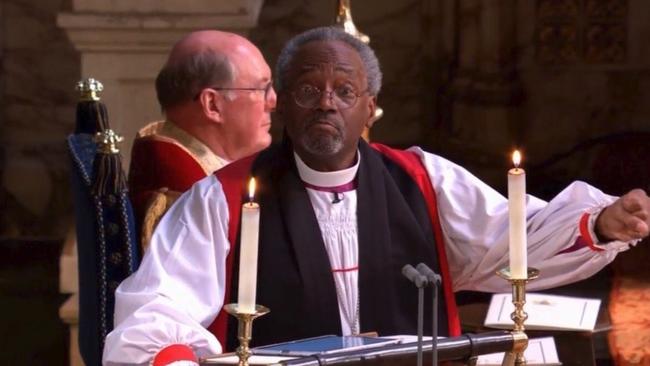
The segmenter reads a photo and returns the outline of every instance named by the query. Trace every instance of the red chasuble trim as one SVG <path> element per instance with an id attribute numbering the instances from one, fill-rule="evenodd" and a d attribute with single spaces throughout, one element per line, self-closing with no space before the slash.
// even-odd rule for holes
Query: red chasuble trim
<path id="1" fill-rule="evenodd" d="M 343 273 L 347 272 L 358 271 L 359 267 L 357 266 L 353 267 L 347 268 L 336 269 L 333 269 L 332 272 L 335 273 Z"/>
<path id="2" fill-rule="evenodd" d="M 148 202 L 157 191 L 164 187 L 176 192 L 186 192 L 193 184 L 207 175 L 197 160 L 185 149 L 177 144 L 150 138 L 137 138 L 134 143 L 132 150 L 129 177 L 129 194 L 135 208 L 138 224 L 141 224 L 144 218 Z"/>
<path id="3" fill-rule="evenodd" d="M 580 234 L 584 241 L 591 250 L 596 251 L 603 251 L 603 249 L 596 247 L 594 238 L 593 238 L 589 229 L 589 225 L 590 213 L 584 213 L 580 219 L 579 228 Z"/>
<path id="4" fill-rule="evenodd" d="M 229 165 L 228 165 L 214 173 L 220 182 L 227 201 L 229 213 L 228 236 L 230 247 L 226 260 L 226 271 L 224 305 L 230 303 L 233 260 L 235 248 L 237 244 L 237 234 L 239 233 L 240 217 L 242 201 L 242 193 L 245 192 L 246 178 L 250 173 L 251 166 L 258 154 L 256 154 Z M 228 315 L 222 308 L 217 317 L 207 329 L 215 335 L 223 347 L 226 347 Z"/>
<path id="5" fill-rule="evenodd" d="M 190 347 L 186 345 L 182 344 L 174 344 L 166 347 L 160 350 L 154 357 L 152 362 L 152 366 L 164 366 L 174 362 L 181 361 L 190 361 L 198 363 L 198 360 Z"/>
<path id="6" fill-rule="evenodd" d="M 414 180 L 420 189 L 426 201 L 434 233 L 439 260 L 448 315 L 449 336 L 459 336 L 461 332 L 460 320 L 451 281 L 451 277 L 438 213 L 436 195 L 426 170 L 422 164 L 421 160 L 415 153 L 411 152 L 393 149 L 381 144 L 374 143 L 370 146 L 380 152 L 404 169 Z"/>

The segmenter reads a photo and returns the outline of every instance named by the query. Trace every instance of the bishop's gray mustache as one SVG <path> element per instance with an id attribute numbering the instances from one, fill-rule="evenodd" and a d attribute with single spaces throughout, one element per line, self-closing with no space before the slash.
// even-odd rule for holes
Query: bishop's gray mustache
<path id="1" fill-rule="evenodd" d="M 319 113 L 310 117 L 305 124 L 305 127 L 309 127 L 316 124 L 321 123 L 325 123 L 329 124 L 334 127 L 338 130 L 340 131 L 343 124 L 342 122 L 334 119 L 329 115 L 326 113 Z"/>

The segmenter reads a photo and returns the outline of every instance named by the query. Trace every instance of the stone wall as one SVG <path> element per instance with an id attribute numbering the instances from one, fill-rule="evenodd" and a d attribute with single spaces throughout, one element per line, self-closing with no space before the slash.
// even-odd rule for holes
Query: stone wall
<path id="1" fill-rule="evenodd" d="M 589 0 L 557 2 L 538 0 L 534 2 L 519 2 L 518 17 L 520 26 L 518 31 L 519 71 L 526 93 L 526 100 L 521 109 L 522 134 L 532 160 L 537 164 L 576 148 L 569 158 L 541 172 L 540 182 L 553 175 L 576 176 L 591 180 L 598 168 L 595 156 L 613 142 L 615 135 L 628 132 L 650 131 L 650 49 L 648 41 L 650 34 L 650 2 L 639 0 L 615 0 L 601 1 Z M 650 182 L 646 182 L 645 188 L 650 189 Z"/>
<path id="2" fill-rule="evenodd" d="M 65 8 L 67 0 L 11 0 L 2 2 L 2 11 L 0 15 L 2 52 L 2 76 L 0 137 L 2 141 L 0 169 L 0 204 L 1 208 L 0 235 L 31 237 L 50 236 L 61 237 L 68 226 L 66 222 L 72 209 L 68 185 L 69 180 L 64 137 L 73 129 L 76 98 L 74 86 L 79 76 L 79 58 L 62 30 L 56 27 L 56 14 Z"/>
<path id="3" fill-rule="evenodd" d="M 609 136 L 628 131 L 650 131 L 650 2 L 643 0 L 404 0 L 352 0 L 352 13 L 357 27 L 369 36 L 384 69 L 384 85 L 378 100 L 386 114 L 372 129 L 370 139 L 398 146 L 421 145 L 467 166 L 472 172 L 503 191 L 510 152 L 515 146 L 522 147 L 530 179 L 530 191 L 546 196 L 554 193 L 571 178 L 589 179 L 594 175 L 594 158 Z M 71 215 L 66 154 L 63 141 L 72 128 L 76 95 L 72 87 L 81 74 L 80 57 L 56 23 L 56 13 L 70 11 L 71 0 L 8 0 L 0 3 L 2 77 L 0 81 L 1 107 L 0 190 L 0 236 L 63 236 Z M 257 25 L 249 35 L 259 46 L 272 65 L 283 43 L 291 36 L 307 28 L 333 24 L 337 1 L 307 0 L 277 0 L 264 2 Z M 272 131 L 277 139 L 283 129 L 276 120 Z"/>
<path id="4" fill-rule="evenodd" d="M 647 43 L 650 30 L 650 2 L 639 0 L 535 0 L 525 1 L 503 0 L 437 0 L 387 1 L 354 0 L 351 5 L 356 26 L 369 36 L 382 65 L 385 83 L 378 99 L 386 114 L 371 131 L 371 139 L 397 146 L 421 145 L 463 164 L 487 182 L 503 191 L 510 152 L 516 147 L 524 149 L 524 165 L 530 169 L 531 191 L 544 196 L 552 195 L 573 178 L 592 180 L 596 154 L 615 134 L 650 130 L 650 48 Z M 284 41 L 304 29 L 333 23 L 336 1 L 277 0 L 264 3 L 258 27 L 252 31 L 251 37 L 262 49 L 270 63 L 274 62 Z M 274 127 L 275 137 L 280 136 L 281 127 L 277 122 Z"/>
<path id="5" fill-rule="evenodd" d="M 371 131 L 371 139 L 401 146 L 408 146 L 412 144 L 428 144 L 436 114 L 436 89 L 439 88 L 442 62 L 439 42 L 441 25 L 440 2 L 415 0 L 397 1 L 381 0 L 377 1 L 355 0 L 351 2 L 353 18 L 358 29 L 370 37 L 370 43 L 380 60 L 384 76 L 382 91 L 379 98 L 379 104 L 384 110 L 384 116 Z M 336 1 L 306 0 L 279 0 L 265 2 L 261 12 L 258 27 L 251 31 L 250 37 L 262 50 L 269 63 L 273 65 L 285 41 L 305 29 L 334 24 L 336 12 Z M 275 137 L 279 137 L 282 127 L 276 122 L 273 128 Z"/>
<path id="6" fill-rule="evenodd" d="M 262 0 L 232 0 L 148 1 L 48 0 L 12 0 L 1 2 L 2 50 L 3 88 L 1 94 L 3 123 L 0 129 L 3 143 L 0 149 L 0 201 L 2 208 L 0 223 L 0 237 L 49 237 L 62 238 L 70 227 L 72 208 L 69 187 L 69 164 L 64 139 L 73 129 L 77 97 L 74 86 L 81 77 L 95 77 L 104 83 L 104 91 L 101 96 L 109 111 L 111 126 L 126 139 L 121 147 L 125 169 L 128 168 L 131 143 L 137 130 L 145 124 L 161 118 L 154 91 L 154 78 L 163 63 L 172 44 L 190 31 L 213 27 L 246 35 L 248 30 L 256 24 Z"/>

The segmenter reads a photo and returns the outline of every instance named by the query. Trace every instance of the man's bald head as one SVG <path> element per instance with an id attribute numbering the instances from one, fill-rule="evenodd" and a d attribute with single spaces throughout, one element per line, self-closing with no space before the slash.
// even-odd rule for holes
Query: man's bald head
<path id="1" fill-rule="evenodd" d="M 236 53 L 238 48 L 251 48 L 256 50 L 256 48 L 252 43 L 242 36 L 232 33 L 213 30 L 203 30 L 190 33 L 175 44 L 170 53 L 167 64 L 182 62 L 195 54 L 209 51 L 229 55 Z"/>
<path id="2" fill-rule="evenodd" d="M 165 65 L 156 78 L 156 89 L 159 102 L 164 111 L 181 103 L 191 101 L 204 88 L 217 85 L 227 87 L 237 78 L 238 64 L 253 59 L 264 59 L 259 50 L 249 41 L 245 38 L 236 34 L 213 30 L 204 30 L 190 33 L 175 44 L 172 49 Z"/>
<path id="3" fill-rule="evenodd" d="M 159 102 L 168 120 L 207 146 L 217 155 L 228 160 L 235 160 L 252 154 L 268 146 L 272 140 L 269 132 L 271 121 L 270 114 L 276 104 L 276 95 L 272 85 L 271 71 L 262 54 L 250 41 L 238 35 L 214 30 L 192 32 L 180 40 L 173 47 L 167 61 L 156 79 L 156 89 Z"/>

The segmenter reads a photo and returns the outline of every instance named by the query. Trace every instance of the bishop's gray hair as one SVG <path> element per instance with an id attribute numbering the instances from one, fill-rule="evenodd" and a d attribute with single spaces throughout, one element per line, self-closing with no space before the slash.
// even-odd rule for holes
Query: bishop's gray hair
<path id="1" fill-rule="evenodd" d="M 158 100 L 163 111 L 178 104 L 194 99 L 204 88 L 217 86 L 228 87 L 237 77 L 235 67 L 225 54 L 211 50 L 204 50 L 188 56 L 171 64 L 167 64 L 162 68 L 157 77 L 155 83 Z"/>
<path id="2" fill-rule="evenodd" d="M 278 93 L 282 92 L 284 88 L 288 87 L 288 72 L 292 62 L 298 50 L 304 45 L 310 42 L 317 41 L 340 41 L 347 44 L 357 51 L 364 65 L 367 79 L 368 89 L 369 95 L 376 96 L 379 92 L 381 88 L 382 74 L 380 69 L 379 62 L 373 50 L 369 46 L 353 36 L 336 27 L 322 27 L 309 30 L 295 36 L 289 40 L 282 50 L 278 58 L 276 65 L 276 89 Z"/>

